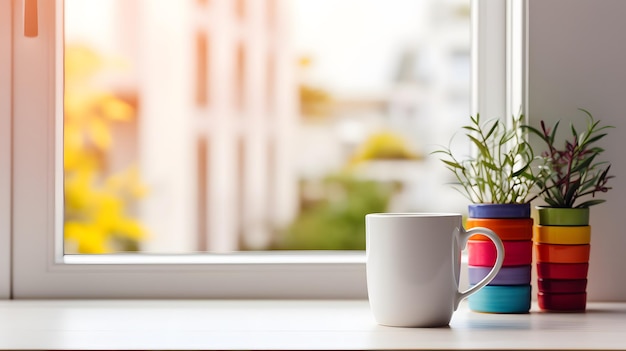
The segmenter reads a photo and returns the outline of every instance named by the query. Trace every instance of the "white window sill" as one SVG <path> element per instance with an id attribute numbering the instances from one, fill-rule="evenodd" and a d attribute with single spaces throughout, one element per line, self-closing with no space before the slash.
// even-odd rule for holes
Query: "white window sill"
<path id="1" fill-rule="evenodd" d="M 483 314 L 469 311 L 464 303 L 454 316 L 449 328 L 422 329 L 382 327 L 374 323 L 366 300 L 318 300 L 312 301 L 292 300 L 16 300 L 0 301 L 0 350 L 44 349 L 86 350 L 95 349 L 223 349 L 293 349 L 531 349 L 623 349 L 626 345 L 622 334 L 626 328 L 626 303 L 589 303 L 587 314 L 563 314 L 541 313 L 534 306 L 531 314 L 511 315 Z"/>

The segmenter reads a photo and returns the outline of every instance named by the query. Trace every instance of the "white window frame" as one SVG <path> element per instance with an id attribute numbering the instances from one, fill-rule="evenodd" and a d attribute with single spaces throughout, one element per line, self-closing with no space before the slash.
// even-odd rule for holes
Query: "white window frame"
<path id="1" fill-rule="evenodd" d="M 12 34 L 11 27 L 11 1 L 0 1 L 0 8 L 0 299 L 6 299 L 10 297 L 11 273 L 11 161 L 11 122 L 12 90 L 11 39 Z"/>
<path id="2" fill-rule="evenodd" d="M 39 36 L 28 38 L 23 35 L 23 0 L 0 1 L 0 78 L 12 73 L 12 87 L 0 79 L 0 249 L 11 247 L 10 252 L 0 252 L 0 298 L 301 298 L 366 298 L 365 257 L 364 252 L 273 252 L 228 254 L 158 255 L 130 254 L 91 256 L 63 256 L 59 239 L 53 234 L 62 229 L 62 165 L 57 155 L 62 155 L 62 145 L 54 140 L 63 133 L 62 123 L 54 117 L 62 112 L 62 72 L 57 68 L 62 60 L 62 43 L 54 39 L 61 33 L 62 0 L 39 1 Z M 472 0 L 473 59 L 472 88 L 472 112 L 484 111 L 501 116 L 507 112 L 507 71 L 512 66 L 507 63 L 507 8 L 511 2 Z M 12 36 L 7 36 L 7 18 L 12 12 Z M 6 52 L 12 52 L 12 57 L 7 57 Z"/>

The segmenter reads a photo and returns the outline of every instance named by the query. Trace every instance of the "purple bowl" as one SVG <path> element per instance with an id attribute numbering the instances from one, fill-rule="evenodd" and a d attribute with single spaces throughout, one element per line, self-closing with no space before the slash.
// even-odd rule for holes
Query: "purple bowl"
<path id="1" fill-rule="evenodd" d="M 531 208 L 529 202 L 524 204 L 470 204 L 468 207 L 468 216 L 471 218 L 529 218 L 531 213 Z"/>
<path id="2" fill-rule="evenodd" d="M 528 285 L 531 281 L 531 265 L 525 265 L 521 266 L 514 266 L 502 267 L 494 279 L 488 284 L 493 286 L 498 285 L 500 286 L 505 285 Z M 491 267 L 473 266 L 468 266 L 469 282 L 472 286 L 476 284 L 486 276 L 491 271 Z"/>

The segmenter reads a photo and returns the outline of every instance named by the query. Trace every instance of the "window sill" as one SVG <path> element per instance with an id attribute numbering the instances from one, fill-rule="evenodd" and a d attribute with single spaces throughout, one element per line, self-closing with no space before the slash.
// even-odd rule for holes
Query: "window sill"
<path id="1" fill-rule="evenodd" d="M 623 332 L 626 328 L 626 303 L 589 303 L 587 313 L 577 314 L 540 313 L 535 306 L 530 314 L 514 315 L 483 314 L 471 312 L 464 303 L 455 314 L 449 328 L 421 329 L 381 327 L 375 323 L 365 300 L 88 300 L 0 300 L 0 349 L 18 350 L 27 349 L 176 349 L 180 350 L 199 349 L 399 349 L 624 349 Z"/>
<path id="2" fill-rule="evenodd" d="M 348 251 L 332 250 L 321 250 L 319 251 L 246 251 L 224 254 L 138 254 L 132 253 L 128 254 L 70 255 L 62 255 L 58 261 L 63 264 L 76 265 L 202 265 L 230 265 L 234 266 L 243 265 L 282 265 L 287 264 L 291 265 L 334 264 L 348 264 L 365 265 L 365 252 L 361 250 Z"/>

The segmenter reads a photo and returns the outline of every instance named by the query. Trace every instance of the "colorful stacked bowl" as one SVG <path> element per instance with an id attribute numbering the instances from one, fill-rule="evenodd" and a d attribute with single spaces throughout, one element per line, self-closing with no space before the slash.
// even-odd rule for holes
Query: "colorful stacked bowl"
<path id="1" fill-rule="evenodd" d="M 535 226 L 534 235 L 538 283 L 538 302 L 540 309 L 548 311 L 566 311 L 570 312 L 585 311 L 587 296 L 586 292 L 590 250 L 591 229 L 589 225 L 589 208 L 580 209 L 538 208 L 539 225 Z"/>
<path id="2" fill-rule="evenodd" d="M 466 222 L 466 228 L 483 227 L 488 228 L 496 232 L 503 242 L 505 250 L 504 263 L 499 273 L 490 284 L 468 298 L 470 309 L 480 312 L 497 313 L 526 313 L 530 310 L 531 294 L 531 282 L 533 221 L 530 217 L 530 204 L 475 204 L 469 206 L 469 217 Z M 496 255 L 495 245 L 485 237 L 481 235 L 474 235 L 468 242 L 469 268 L 469 279 L 470 285 L 476 284 L 486 276 L 495 263 Z"/>

